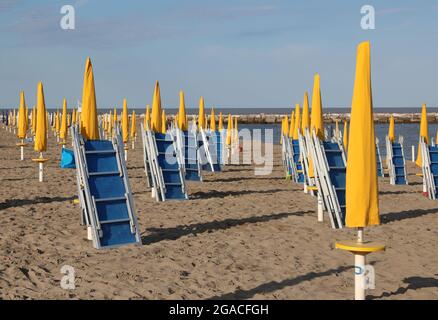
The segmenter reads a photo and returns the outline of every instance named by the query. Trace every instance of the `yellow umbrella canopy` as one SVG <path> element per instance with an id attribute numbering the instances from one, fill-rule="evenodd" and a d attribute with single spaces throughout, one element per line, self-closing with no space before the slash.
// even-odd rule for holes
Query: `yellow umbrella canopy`
<path id="1" fill-rule="evenodd" d="M 43 86 L 39 81 L 37 91 L 37 109 L 36 130 L 34 142 L 34 150 L 41 153 L 46 151 L 47 145 L 47 121 L 45 104 Z"/>
<path id="2" fill-rule="evenodd" d="M 349 150 L 348 149 L 348 123 L 346 119 L 344 121 L 343 138 L 343 143 L 345 151 Z"/>
<path id="3" fill-rule="evenodd" d="M 55 126 L 55 130 L 58 135 L 59 135 L 60 131 L 61 124 L 61 120 L 59 111 L 57 111 L 56 114 L 55 121 L 56 119 Z"/>
<path id="4" fill-rule="evenodd" d="M 391 142 L 394 142 L 395 138 L 395 123 L 393 115 L 391 115 L 389 123 L 388 137 Z"/>
<path id="5" fill-rule="evenodd" d="M 317 137 L 322 140 L 324 140 L 324 128 L 322 108 L 322 102 L 320 88 L 320 77 L 317 73 L 314 77 L 314 83 L 312 99 L 311 116 L 311 132 L 315 129 Z"/>
<path id="6" fill-rule="evenodd" d="M 27 130 L 27 129 L 26 106 L 25 101 L 24 91 L 20 91 L 20 102 L 18 114 L 18 126 L 17 137 L 20 139 L 25 139 Z"/>
<path id="7" fill-rule="evenodd" d="M 205 120 L 205 110 L 204 103 L 204 99 L 201 95 L 200 99 L 199 104 L 198 125 L 198 128 L 201 129 L 205 129 L 206 125 Z"/>
<path id="8" fill-rule="evenodd" d="M 380 224 L 379 213 L 378 188 L 375 139 L 371 79 L 370 50 L 370 42 L 363 42 L 358 47 L 357 56 L 356 71 L 350 123 L 350 140 L 354 141 L 349 147 L 346 175 L 346 227 L 361 228 Z"/>
<path id="9" fill-rule="evenodd" d="M 132 139 L 134 139 L 136 136 L 136 115 L 135 111 L 132 112 L 131 121 L 131 129 L 130 134 Z"/>
<path id="10" fill-rule="evenodd" d="M 426 104 L 424 103 L 422 107 L 421 119 L 420 126 L 420 138 L 424 138 L 425 144 L 429 144 L 428 124 Z M 419 143 L 418 149 L 418 153 L 416 161 L 416 165 L 420 167 L 422 166 L 422 157 L 420 145 Z"/>
<path id="11" fill-rule="evenodd" d="M 179 93 L 179 102 L 178 121 L 178 125 L 179 129 L 183 131 L 187 131 L 188 129 L 187 117 L 186 116 L 185 103 L 184 92 L 181 90 Z"/>
<path id="12" fill-rule="evenodd" d="M 36 124 L 37 120 L 36 122 L 37 113 L 35 105 L 32 110 L 32 119 L 31 124 L 32 126 L 31 130 L 32 128 L 32 133 L 35 134 L 36 132 Z"/>
<path id="13" fill-rule="evenodd" d="M 116 128 L 118 121 L 117 116 L 117 112 L 115 107 L 114 106 L 113 117 L 113 128 Z"/>
<path id="14" fill-rule="evenodd" d="M 216 126 L 215 115 L 214 108 L 211 109 L 210 122 L 210 130 L 212 131 L 216 131 Z"/>
<path id="15" fill-rule="evenodd" d="M 231 114 L 229 114 L 228 117 L 227 131 L 226 142 L 227 145 L 231 145 L 231 139 L 233 127 Z"/>
<path id="16" fill-rule="evenodd" d="M 304 93 L 303 106 L 303 110 L 301 126 L 301 133 L 304 135 L 306 129 L 309 128 L 310 122 L 309 110 L 308 93 L 306 92 Z"/>
<path id="17" fill-rule="evenodd" d="M 144 127 L 145 129 L 150 128 L 151 124 L 151 120 L 150 107 L 148 104 L 146 107 L 146 111 L 144 121 Z"/>
<path id="18" fill-rule="evenodd" d="M 65 98 L 63 101 L 63 107 L 61 123 L 60 132 L 60 138 L 62 139 L 66 139 L 67 135 L 67 103 Z"/>
<path id="19" fill-rule="evenodd" d="M 301 115 L 300 106 L 297 102 L 295 109 L 295 120 L 293 134 L 293 138 L 294 140 L 298 140 L 301 121 Z"/>
<path id="20" fill-rule="evenodd" d="M 219 115 L 218 130 L 221 131 L 223 130 L 223 116 L 221 111 Z"/>
<path id="21" fill-rule="evenodd" d="M 73 108 L 71 120 L 71 122 L 73 125 L 76 124 L 77 115 L 76 114 L 77 110 L 76 112 L 76 108 Z"/>
<path id="22" fill-rule="evenodd" d="M 293 135 L 295 123 L 295 116 L 294 111 L 292 111 L 290 119 L 290 122 L 288 128 L 288 133 L 287 133 L 290 138 L 293 138 Z"/>
<path id="23" fill-rule="evenodd" d="M 152 106 L 151 125 L 151 130 L 155 132 L 161 132 L 162 130 L 162 126 L 161 122 L 162 120 L 161 99 L 159 82 L 157 81 L 155 86 L 153 100 Z"/>
<path id="24" fill-rule="evenodd" d="M 128 113 L 127 102 L 125 98 L 123 101 L 122 121 L 122 138 L 124 143 L 128 142 L 129 138 L 129 133 L 128 129 L 129 123 L 129 118 Z"/>
<path id="25" fill-rule="evenodd" d="M 163 109 L 162 113 L 162 117 L 161 124 L 162 124 L 161 133 L 165 134 L 167 131 L 167 119 L 165 111 Z"/>
<path id="26" fill-rule="evenodd" d="M 94 78 L 91 59 L 87 57 L 84 75 L 83 91 L 82 100 L 81 123 L 82 129 L 81 131 L 84 137 L 89 140 L 99 140 L 99 134 L 96 99 L 95 92 Z"/>

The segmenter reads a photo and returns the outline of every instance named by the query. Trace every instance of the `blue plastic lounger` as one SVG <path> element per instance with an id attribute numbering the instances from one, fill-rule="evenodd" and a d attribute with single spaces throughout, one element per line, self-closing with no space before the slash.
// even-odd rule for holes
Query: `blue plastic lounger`
<path id="1" fill-rule="evenodd" d="M 404 185 L 408 184 L 403 147 L 403 137 L 400 137 L 398 142 L 391 142 L 388 137 L 386 137 L 387 151 L 387 155 L 388 167 L 390 179 L 390 184 L 395 185 Z"/>
<path id="2" fill-rule="evenodd" d="M 296 140 L 292 140 L 293 161 L 295 165 L 296 170 L 296 174 L 294 175 L 295 179 L 295 182 L 300 183 L 304 183 L 304 179 L 303 168 L 301 161 L 299 141 L 298 139 Z"/>
<path id="3" fill-rule="evenodd" d="M 321 141 L 316 135 L 315 130 L 313 130 L 311 140 L 309 131 L 306 132 L 307 145 L 312 159 L 315 176 L 315 183 L 317 187 L 318 195 L 322 201 L 322 206 L 328 213 L 332 227 L 336 229 L 344 227 L 345 221 L 345 212 L 346 204 L 345 200 L 346 172 L 346 159 L 344 150 L 340 142 Z"/>
<path id="4" fill-rule="evenodd" d="M 140 244 L 140 239 L 137 221 L 134 210 L 132 195 L 123 154 L 123 143 L 119 133 L 113 141 L 101 140 L 87 141 L 83 139 L 76 128 L 72 127 L 74 142 L 74 151 L 77 170 L 80 201 L 83 211 L 83 221 L 90 227 L 94 246 L 98 249 L 115 247 L 130 244 Z"/>
<path id="5" fill-rule="evenodd" d="M 380 177 L 384 177 L 384 172 L 381 157 L 379 145 L 379 142 L 376 138 L 376 156 L 377 176 Z"/>
<path id="6" fill-rule="evenodd" d="M 424 181 L 426 184 L 426 189 L 428 193 L 428 197 L 433 200 L 438 199 L 438 146 L 432 146 L 425 143 L 423 137 L 420 142 L 420 146 L 422 154 L 422 159 L 423 161 L 422 166 Z"/>
<path id="7" fill-rule="evenodd" d="M 155 138 L 158 154 L 157 158 L 159 167 L 160 168 L 164 184 L 164 196 L 162 200 L 177 200 L 188 199 L 188 196 L 185 190 L 184 181 L 181 168 L 178 162 L 177 155 L 173 138 L 171 134 L 155 133 Z"/>
<path id="8" fill-rule="evenodd" d="M 185 179 L 192 181 L 202 181 L 202 177 L 200 167 L 198 155 L 198 144 L 196 135 L 194 133 L 187 131 L 182 131 L 182 134 L 184 142 L 184 149 L 185 171 Z"/>
<path id="9" fill-rule="evenodd" d="M 327 142 L 323 142 L 323 148 L 324 148 L 328 166 L 329 166 L 329 174 L 331 183 L 334 187 L 336 196 L 334 200 L 338 202 L 338 205 L 341 211 L 341 216 L 342 226 L 345 222 L 345 216 L 346 200 L 345 196 L 346 184 L 346 167 L 343 153 L 338 143 Z"/>

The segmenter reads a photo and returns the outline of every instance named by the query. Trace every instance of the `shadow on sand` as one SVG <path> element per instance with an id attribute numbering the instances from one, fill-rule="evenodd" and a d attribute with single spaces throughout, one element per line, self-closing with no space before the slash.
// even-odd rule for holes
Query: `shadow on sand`
<path id="1" fill-rule="evenodd" d="M 314 211 L 308 211 L 304 212 L 281 213 L 259 216 L 255 216 L 238 219 L 227 219 L 220 221 L 213 221 L 209 222 L 178 226 L 169 228 L 149 228 L 145 231 L 152 233 L 142 237 L 142 244 L 146 245 L 166 240 L 175 240 L 190 234 L 195 235 L 207 232 L 211 232 L 219 230 L 223 230 L 248 223 L 254 223 L 265 222 L 282 219 L 291 216 L 302 216 L 308 213 L 312 213 Z"/>
<path id="2" fill-rule="evenodd" d="M 407 286 L 398 288 L 395 292 L 385 292 L 378 296 L 368 296 L 368 298 L 373 299 L 379 299 L 387 297 L 405 294 L 408 290 L 416 290 L 424 288 L 438 288 L 438 279 L 429 277 L 420 277 L 416 276 L 412 277 L 404 278 L 403 283 L 407 284 Z"/>
<path id="3" fill-rule="evenodd" d="M 305 281 L 311 281 L 316 278 L 324 277 L 329 276 L 334 274 L 338 274 L 352 269 L 352 266 L 341 266 L 341 267 L 321 272 L 312 272 L 293 278 L 283 280 L 279 282 L 275 281 L 268 282 L 260 285 L 251 289 L 245 290 L 239 289 L 231 293 L 223 294 L 225 295 L 211 297 L 210 300 L 220 300 L 249 299 L 258 294 L 268 293 L 283 289 L 287 287 L 293 286 Z"/>
<path id="4" fill-rule="evenodd" d="M 432 208 L 430 209 L 419 209 L 404 211 L 391 213 L 383 214 L 380 216 L 382 221 L 382 223 L 388 223 L 396 221 L 400 221 L 406 219 L 410 219 L 419 217 L 430 214 L 438 214 L 438 208 Z"/>
<path id="5" fill-rule="evenodd" d="M 39 197 L 32 199 L 15 199 L 7 200 L 4 202 L 0 203 L 0 210 L 16 207 L 19 207 L 25 205 L 33 205 L 43 203 L 61 202 L 66 201 L 71 201 L 77 198 L 77 196 L 72 196 L 70 197 L 55 197 L 51 198 L 47 197 Z"/>
<path id="6" fill-rule="evenodd" d="M 220 198 L 224 198 L 228 196 L 239 196 L 251 194 L 272 194 L 280 192 L 291 191 L 288 189 L 271 189 L 269 190 L 251 190 L 229 191 L 223 191 L 211 190 L 207 192 L 201 191 L 195 192 L 190 194 L 190 198 L 193 199 L 203 199 Z"/>

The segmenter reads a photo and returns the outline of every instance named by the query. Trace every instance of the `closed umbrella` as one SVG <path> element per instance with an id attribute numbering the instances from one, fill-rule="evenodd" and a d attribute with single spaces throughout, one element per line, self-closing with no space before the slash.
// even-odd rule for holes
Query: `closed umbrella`
<path id="1" fill-rule="evenodd" d="M 43 152 L 45 152 L 47 148 L 47 127 L 48 123 L 47 119 L 45 103 L 43 85 L 39 81 L 37 89 L 37 111 L 36 132 L 34 142 L 34 150 L 39 153 L 39 158 L 31 160 L 39 163 L 39 181 L 43 183 L 43 163 L 49 159 L 43 159 Z"/>
<path id="2" fill-rule="evenodd" d="M 346 214 L 345 223 L 347 227 L 358 229 L 358 241 L 343 241 L 336 244 L 337 248 L 350 251 L 355 255 L 355 299 L 360 300 L 365 300 L 365 255 L 371 252 L 384 250 L 385 246 L 374 243 L 365 242 L 363 238 L 363 227 L 380 225 L 379 212 L 378 190 L 376 156 L 373 110 L 371 83 L 370 50 L 370 42 L 362 42 L 358 48 L 355 80 L 351 112 L 349 138 L 353 143 L 349 145 L 349 150 L 346 177 Z"/>

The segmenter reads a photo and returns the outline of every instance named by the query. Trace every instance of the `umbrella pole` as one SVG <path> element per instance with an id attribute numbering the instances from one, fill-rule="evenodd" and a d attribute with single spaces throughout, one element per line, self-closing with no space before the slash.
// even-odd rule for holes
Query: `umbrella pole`
<path id="1" fill-rule="evenodd" d="M 24 159 L 24 139 L 21 139 L 21 147 L 20 145 L 21 156 L 20 160 L 23 161 Z"/>
<path id="2" fill-rule="evenodd" d="M 43 182 L 43 162 L 41 162 L 43 161 L 39 162 L 39 182 Z M 41 153 L 40 152 L 40 156 L 41 160 L 43 158 L 43 154 Z"/>
<path id="3" fill-rule="evenodd" d="M 317 193 L 318 205 L 318 222 L 323 222 L 323 204 L 321 192 L 318 191 Z"/>
<path id="4" fill-rule="evenodd" d="M 355 260 L 355 300 L 365 300 L 365 258 L 366 254 L 357 252 L 354 254 Z M 363 236 L 364 232 L 364 228 L 358 228 L 357 241 L 361 245 L 364 241 Z"/>
<path id="5" fill-rule="evenodd" d="M 132 150 L 136 149 L 135 148 L 135 142 L 133 138 L 132 143 Z"/>

